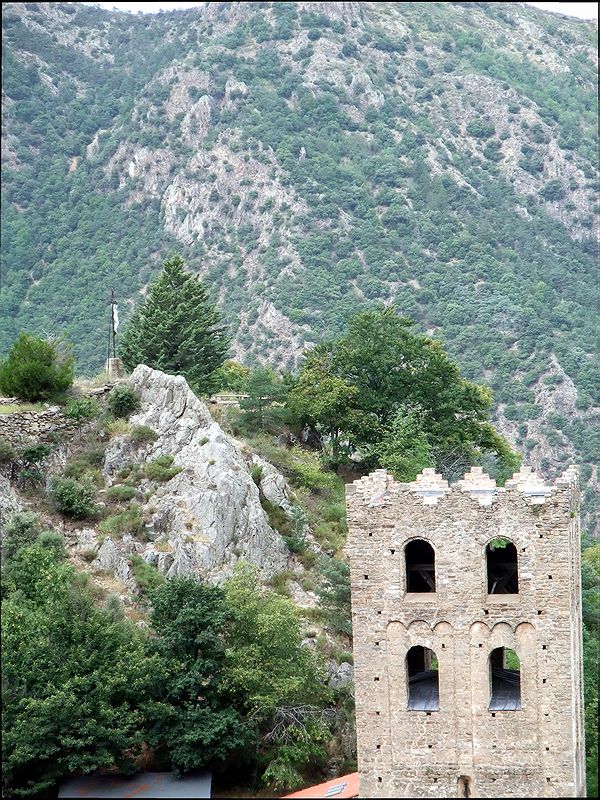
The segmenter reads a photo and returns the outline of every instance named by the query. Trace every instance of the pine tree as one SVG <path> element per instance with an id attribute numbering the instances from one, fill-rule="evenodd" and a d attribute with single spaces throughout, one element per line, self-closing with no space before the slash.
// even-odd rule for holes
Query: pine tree
<path id="1" fill-rule="evenodd" d="M 221 323 L 221 316 L 210 299 L 207 289 L 197 276 L 184 270 L 184 263 L 181 256 L 175 256 L 164 262 L 162 273 L 152 283 L 144 303 L 135 310 L 121 339 L 119 350 L 125 368 L 131 371 L 141 363 L 168 373 L 183 375 L 194 391 L 200 394 L 209 394 L 217 388 L 219 377 L 215 372 L 225 360 L 230 340 L 225 328 Z"/>

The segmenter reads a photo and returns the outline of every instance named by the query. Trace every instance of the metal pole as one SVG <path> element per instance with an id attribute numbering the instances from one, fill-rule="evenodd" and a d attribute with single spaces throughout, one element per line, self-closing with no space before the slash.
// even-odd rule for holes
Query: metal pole
<path id="1" fill-rule="evenodd" d="M 115 302 L 114 289 L 111 289 L 111 332 L 112 340 L 113 358 L 116 358 L 116 334 L 114 328 L 114 304 Z"/>

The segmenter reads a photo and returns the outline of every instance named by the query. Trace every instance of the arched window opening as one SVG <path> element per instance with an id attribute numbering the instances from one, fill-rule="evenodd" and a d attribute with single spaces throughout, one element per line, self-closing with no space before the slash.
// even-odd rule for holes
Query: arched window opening
<path id="1" fill-rule="evenodd" d="M 412 593 L 432 593 L 436 591 L 435 574 L 435 557 L 434 550 L 428 542 L 419 539 L 411 541 L 406 545 L 405 550 L 407 592 Z"/>
<path id="2" fill-rule="evenodd" d="M 514 594 L 519 592 L 518 573 L 518 557 L 515 545 L 507 539 L 498 538 L 491 541 L 486 548 L 487 576 L 488 594 Z"/>
<path id="3" fill-rule="evenodd" d="M 489 709 L 493 711 L 502 710 L 516 710 L 521 708 L 520 667 L 520 662 L 516 653 L 509 648 L 499 647 L 492 651 L 489 658 L 490 672 L 491 695 Z"/>
<path id="4" fill-rule="evenodd" d="M 469 798 L 472 796 L 471 787 L 471 779 L 467 776 L 460 776 L 458 779 L 458 797 L 463 798 Z"/>
<path id="5" fill-rule="evenodd" d="M 420 646 L 414 646 L 407 653 L 406 660 L 408 687 L 408 710 L 432 711 L 439 710 L 439 689 L 438 662 L 435 653 L 430 649 Z"/>

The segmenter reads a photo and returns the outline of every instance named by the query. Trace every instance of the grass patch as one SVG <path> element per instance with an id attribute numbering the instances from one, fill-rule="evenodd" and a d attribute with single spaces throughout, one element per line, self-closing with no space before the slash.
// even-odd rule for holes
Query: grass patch
<path id="1" fill-rule="evenodd" d="M 141 594 L 145 595 L 161 586 L 165 581 L 165 577 L 158 571 L 156 567 L 148 563 L 140 556 L 136 554 L 131 557 L 132 569 L 135 581 L 138 585 Z"/>
<path id="2" fill-rule="evenodd" d="M 154 442 L 158 437 L 158 433 L 148 426 L 142 425 L 132 427 L 131 434 L 132 440 L 137 443 Z"/>
<path id="3" fill-rule="evenodd" d="M 291 593 L 288 585 L 290 580 L 294 578 L 294 574 L 291 570 L 286 570 L 275 574 L 267 581 L 267 585 L 275 592 L 285 597 L 290 597 Z"/>
<path id="4" fill-rule="evenodd" d="M 139 535 L 144 529 L 144 521 L 140 511 L 140 507 L 136 504 L 132 503 L 129 508 L 121 513 L 110 515 L 103 520 L 99 525 L 99 529 L 103 534 L 111 536 L 122 536 L 127 533 L 134 535 Z"/>
<path id="5" fill-rule="evenodd" d="M 109 488 L 107 492 L 107 496 L 110 500 L 114 500 L 120 502 L 128 501 L 132 500 L 136 493 L 136 489 L 128 485 L 118 484 Z"/>
<path id="6" fill-rule="evenodd" d="M 131 426 L 125 419 L 117 418 L 107 418 L 104 424 L 104 430 L 111 436 L 129 434 L 131 430 Z"/>
<path id="7" fill-rule="evenodd" d="M 182 471 L 181 467 L 173 466 L 174 457 L 165 455 L 147 463 L 144 467 L 144 474 L 148 479 L 160 482 L 166 482 L 170 480 L 176 475 Z"/>
<path id="8" fill-rule="evenodd" d="M 15 403 L 13 404 L 4 404 L 0 405 L 0 415 L 7 415 L 22 412 L 32 412 L 37 413 L 45 410 L 46 406 L 44 403 Z"/>
<path id="9" fill-rule="evenodd" d="M 78 480 L 84 478 L 91 480 L 98 487 L 104 486 L 104 479 L 100 468 L 103 464 L 104 460 L 104 447 L 95 447 L 70 459 L 65 468 L 64 476 Z"/>

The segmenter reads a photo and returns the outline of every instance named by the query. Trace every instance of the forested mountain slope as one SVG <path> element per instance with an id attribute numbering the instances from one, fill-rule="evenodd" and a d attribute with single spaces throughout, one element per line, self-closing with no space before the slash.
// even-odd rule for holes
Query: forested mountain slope
<path id="1" fill-rule="evenodd" d="M 213 3 L 183 11 L 135 16 L 72 3 L 4 3 L 2 276 L 0 350 L 6 350 L 20 328 L 70 334 L 82 370 L 96 372 L 104 362 L 108 291 L 113 285 L 124 309 L 137 300 L 167 252 L 178 248 L 218 294 L 234 335 L 236 354 L 292 368 L 305 345 L 342 331 L 349 315 L 375 301 L 392 303 L 444 342 L 468 375 L 494 388 L 499 425 L 541 470 L 552 472 L 568 460 L 590 461 L 595 448 L 589 429 L 594 412 L 593 334 L 596 285 L 596 28 L 591 24 L 508 3 L 256 3 Z"/>

